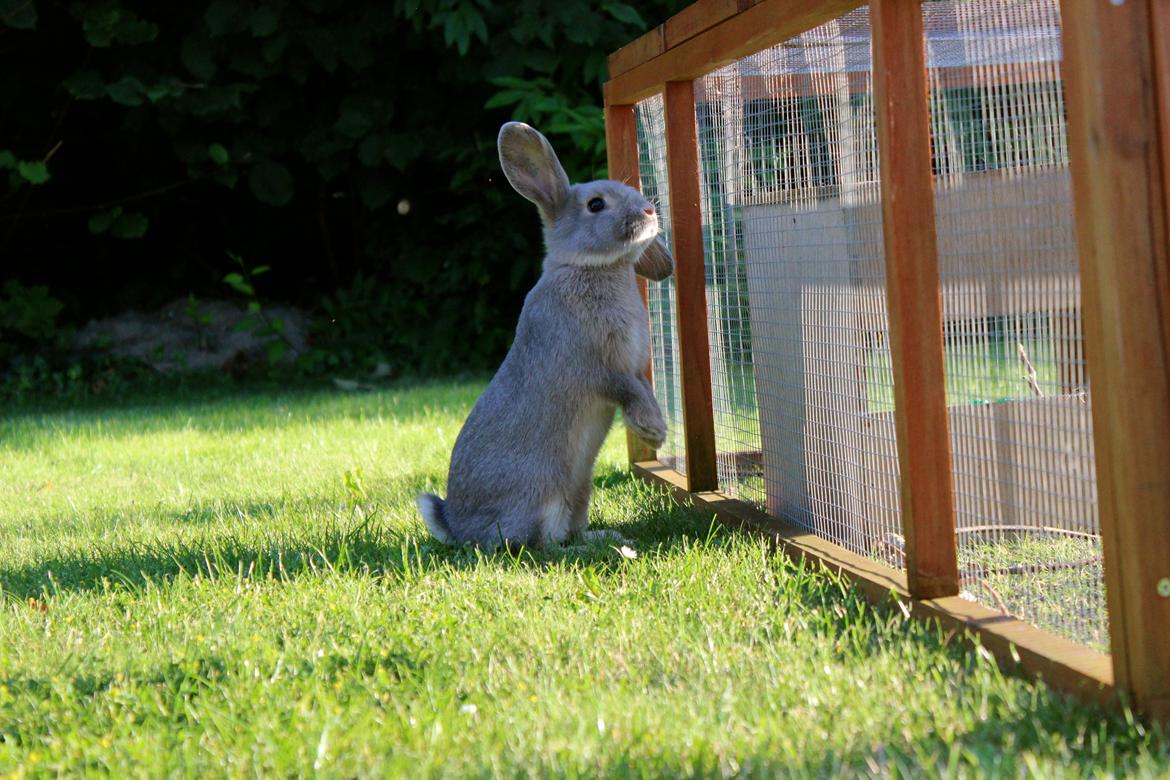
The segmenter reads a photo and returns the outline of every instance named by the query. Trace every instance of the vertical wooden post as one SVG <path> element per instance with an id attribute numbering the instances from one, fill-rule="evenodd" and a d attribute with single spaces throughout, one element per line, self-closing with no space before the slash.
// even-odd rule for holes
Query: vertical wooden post
<path id="1" fill-rule="evenodd" d="M 1163 204 L 1167 210 L 1166 219 L 1167 230 L 1170 231 L 1170 4 L 1163 2 L 1153 2 L 1151 9 L 1152 54 L 1155 72 L 1156 106 L 1161 157 Z M 1170 311 L 1164 310 L 1164 315 L 1170 319 Z"/>
<path id="2" fill-rule="evenodd" d="M 694 87 L 693 81 L 677 81 L 665 83 L 664 101 L 671 221 L 678 317 L 678 336 L 688 489 L 692 492 L 718 489 L 705 288 L 704 255 L 701 220 L 700 177 Z"/>
<path id="3" fill-rule="evenodd" d="M 1157 718 L 1170 718 L 1170 251 L 1167 246 L 1167 196 L 1160 137 L 1166 139 L 1165 113 L 1159 118 L 1157 89 L 1169 75 L 1163 51 L 1160 69 L 1152 48 L 1170 45 L 1170 41 L 1153 37 L 1156 3 L 1149 0 L 1062 0 L 1063 48 L 1073 189 L 1081 267 L 1086 348 L 1092 379 L 1092 410 L 1111 646 L 1117 687 L 1128 692 L 1138 710 Z"/>
<path id="4" fill-rule="evenodd" d="M 608 106 L 604 108 L 609 178 L 623 182 L 641 191 L 639 162 L 634 107 L 629 105 Z M 630 463 L 654 460 L 656 453 L 650 446 L 627 429 L 627 452 Z M 638 285 L 649 317 L 647 281 L 639 276 Z M 653 380 L 652 362 L 648 360 L 644 373 L 648 380 Z"/>
<path id="5" fill-rule="evenodd" d="M 915 598 L 938 598 L 959 593 L 950 446 L 945 391 L 942 318 L 935 227 L 930 134 L 921 3 L 917 0 L 876 0 L 871 5 L 874 87 L 880 166 L 883 224 L 898 453 L 901 477 L 900 506 L 906 545 L 908 586 Z"/>

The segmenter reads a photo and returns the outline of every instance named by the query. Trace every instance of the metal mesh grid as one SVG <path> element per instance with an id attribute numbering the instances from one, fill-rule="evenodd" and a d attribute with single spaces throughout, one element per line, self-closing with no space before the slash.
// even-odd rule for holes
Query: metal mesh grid
<path id="1" fill-rule="evenodd" d="M 960 564 L 964 595 L 1101 650 L 1108 645 L 1087 375 L 1081 337 L 1080 294 L 1060 67 L 1060 20 L 1057 0 L 940 0 L 923 3 L 929 73 L 939 255 L 946 336 L 945 349 Z"/>
<path id="2" fill-rule="evenodd" d="M 682 414 L 676 297 L 673 277 L 660 282 L 648 281 L 648 301 L 651 323 L 653 387 L 668 429 L 666 441 L 658 451 L 658 460 L 685 474 L 684 430 Z M 664 240 L 670 243 L 670 217 L 666 146 L 664 101 L 660 94 L 635 104 L 635 111 L 642 192 L 656 207 Z"/>
<path id="3" fill-rule="evenodd" d="M 696 82 L 715 425 L 721 489 L 857 552 L 903 566 L 898 523 L 898 465 L 890 400 L 892 396 L 884 290 L 884 267 L 872 93 L 868 9 L 862 8 L 704 77 Z"/>

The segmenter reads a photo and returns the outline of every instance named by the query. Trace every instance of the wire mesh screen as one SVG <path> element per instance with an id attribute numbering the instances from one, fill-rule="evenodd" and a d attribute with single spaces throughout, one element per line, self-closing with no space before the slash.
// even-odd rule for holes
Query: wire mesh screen
<path id="1" fill-rule="evenodd" d="M 961 576 L 965 596 L 1103 650 L 1108 643 L 1092 445 L 1088 384 L 1081 337 L 1080 294 L 1060 63 L 1060 20 L 1057 0 L 943 0 L 923 3 L 930 90 L 939 257 L 946 336 L 946 371 Z"/>
<path id="2" fill-rule="evenodd" d="M 682 414 L 680 368 L 678 358 L 677 311 L 674 281 L 669 278 L 660 282 L 648 281 L 648 303 L 651 323 L 652 379 L 655 395 L 661 407 L 668 430 L 666 441 L 658 451 L 658 460 L 685 474 L 684 432 Z M 664 100 L 660 94 L 638 103 L 635 107 L 641 185 L 642 193 L 656 205 L 664 240 L 670 242 L 670 219 L 665 130 Z"/>
<path id="3" fill-rule="evenodd" d="M 712 73 L 696 82 L 715 426 L 721 489 L 857 552 L 903 566 L 897 515 L 898 483 L 884 289 L 884 270 L 872 88 L 868 9 L 862 8 Z"/>

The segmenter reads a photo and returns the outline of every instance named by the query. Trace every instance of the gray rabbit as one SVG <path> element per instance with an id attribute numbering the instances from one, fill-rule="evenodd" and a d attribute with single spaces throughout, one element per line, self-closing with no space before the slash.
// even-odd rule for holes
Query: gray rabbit
<path id="1" fill-rule="evenodd" d="M 542 276 L 526 297 L 513 343 L 503 363 L 467 419 L 455 443 L 449 472 L 447 500 L 426 493 L 418 498 L 419 509 L 432 535 L 446 543 L 474 543 L 484 547 L 557 544 L 586 532 L 595 458 L 620 406 L 629 429 L 655 447 L 663 443 L 667 427 L 643 371 L 649 356 L 648 317 L 636 283 L 635 272 L 658 281 L 671 275 L 674 260 L 660 239 L 655 207 L 634 189 L 611 179 L 571 185 L 546 137 L 524 123 L 509 122 L 500 129 L 498 147 L 502 168 L 513 188 L 539 208 L 546 247 Z"/>

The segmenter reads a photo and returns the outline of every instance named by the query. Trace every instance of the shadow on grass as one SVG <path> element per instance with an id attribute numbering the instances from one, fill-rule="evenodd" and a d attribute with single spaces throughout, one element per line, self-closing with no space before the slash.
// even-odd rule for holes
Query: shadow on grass
<path id="1" fill-rule="evenodd" d="M 356 515 L 290 535 L 208 533 L 205 537 L 158 545 L 130 545 L 41 561 L 32 567 L 0 569 L 0 584 L 8 595 L 24 600 L 54 593 L 141 590 L 190 576 L 230 582 L 243 577 L 281 582 L 329 571 L 360 577 L 416 578 L 427 572 L 481 567 L 537 569 L 562 565 L 594 567 L 603 571 L 621 565 L 621 559 L 608 545 L 481 555 L 470 549 L 443 546 L 410 532 L 380 513 L 364 521 Z M 1078 745 L 1077 760 L 1092 773 L 1106 763 L 1109 773 L 1126 774 L 1142 750 L 1163 766 L 1170 765 L 1170 748 L 1164 736 L 1145 737 L 1122 717 L 1041 688 L 1017 687 L 994 690 L 985 715 L 971 720 L 968 731 L 946 736 L 932 733 L 898 741 L 882 731 L 889 741 L 850 752 L 812 751 L 795 761 L 776 758 L 781 750 L 769 750 L 766 734 L 733 757 L 715 744 L 688 747 L 683 753 L 620 755 L 581 768 L 581 774 L 645 776 L 648 772 L 670 776 L 724 774 L 729 756 L 749 775 L 954 775 L 954 766 L 975 776 L 1020 775 L 1025 768 L 1021 756 L 1032 753 L 1042 756 L 1055 744 Z M 662 492 L 647 487 L 619 469 L 600 472 L 594 484 L 607 500 L 634 507 L 634 515 L 619 523 L 601 523 L 631 538 L 645 554 L 654 546 L 665 549 L 712 535 L 709 516 L 675 506 Z M 813 616 L 803 630 L 831 634 L 848 643 L 854 633 L 864 640 L 870 632 L 853 630 L 873 620 L 874 611 L 855 590 L 787 587 L 804 613 Z M 225 676 L 237 674 L 213 653 L 144 670 L 136 680 L 164 692 L 167 701 L 212 691 Z M 370 677 L 384 666 L 396 680 L 423 673 L 425 661 L 406 655 L 324 658 L 307 671 L 329 679 L 347 676 Z M 917 631 L 917 644 L 929 650 L 944 647 L 959 661 L 947 683 L 958 696 L 964 691 L 964 677 L 980 662 L 969 648 L 937 632 Z M 57 695 L 58 683 L 47 679 L 0 675 L 0 685 L 39 701 Z M 109 675 L 93 676 L 66 669 L 73 695 L 85 700 L 104 694 L 114 682 Z M 33 743 L 45 730 L 32 718 L 22 726 L 11 718 L 0 730 L 13 744 Z M 573 756 L 550 756 L 549 774 L 573 765 Z M 799 566 L 778 575 L 790 579 L 808 575 Z M 402 488 L 422 487 L 423 476 L 414 474 Z M 897 650 L 867 645 L 865 653 Z M 784 728 L 781 721 L 762 728 Z"/>
<path id="2" fill-rule="evenodd" d="M 611 468 L 595 476 L 593 481 L 595 489 L 602 490 L 619 487 L 632 483 L 635 479 L 633 473 L 627 469 Z"/>
<path id="3" fill-rule="evenodd" d="M 304 499 L 307 514 L 321 516 L 304 531 L 272 533 L 257 525 L 283 507 L 276 503 L 223 504 L 212 517 L 193 518 L 190 510 L 175 512 L 163 520 L 188 526 L 188 537 L 172 542 L 132 542 L 43 558 L 31 565 L 0 568 L 0 593 L 22 601 L 71 592 L 132 590 L 163 585 L 178 578 L 287 580 L 327 572 L 355 573 L 367 576 L 416 577 L 418 573 L 446 568 L 465 569 L 481 566 L 544 568 L 555 565 L 617 566 L 621 559 L 611 542 L 571 543 L 563 547 L 485 553 L 473 548 L 444 545 L 425 535 L 420 524 L 409 524 L 389 516 L 374 503 L 359 513 L 336 501 Z M 710 519 L 674 504 L 669 498 L 615 469 L 597 476 L 598 492 L 615 491 L 634 496 L 638 512 L 631 521 L 590 525 L 616 530 L 638 549 L 669 548 L 685 539 L 705 538 L 710 532 Z M 416 474 L 373 488 L 372 493 L 416 493 L 426 488 L 426 475 Z M 240 522 L 206 528 L 211 520 L 238 517 Z"/>
<path id="4" fill-rule="evenodd" d="M 991 711 L 976 719 L 968 730 L 947 736 L 931 732 L 906 742 L 892 742 L 873 754 L 855 756 L 853 763 L 878 776 L 1005 777 L 1046 776 L 1043 770 L 1038 771 L 1038 758 L 1056 759 L 1055 750 L 1064 744 L 1065 752 L 1054 776 L 1093 777 L 1166 777 L 1170 766 L 1170 734 L 1163 727 L 1140 725 L 1128 710 L 1108 709 L 1047 688 L 1030 685 L 1013 689 L 1013 694 L 988 696 L 984 706 Z M 1149 765 L 1138 774 L 1138 759 L 1144 755 Z"/>

